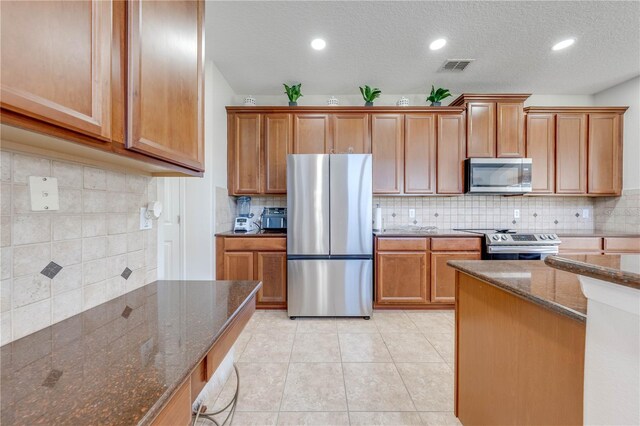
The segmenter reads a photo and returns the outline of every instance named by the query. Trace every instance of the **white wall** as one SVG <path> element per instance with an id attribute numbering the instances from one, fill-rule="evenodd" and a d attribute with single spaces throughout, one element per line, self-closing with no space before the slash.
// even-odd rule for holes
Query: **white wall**
<path id="1" fill-rule="evenodd" d="M 640 169 L 639 165 L 640 159 L 640 76 L 639 76 L 595 94 L 594 99 L 596 105 L 609 106 L 630 106 L 624 117 L 623 182 L 623 190 L 636 189 L 640 189 Z"/>
<path id="2" fill-rule="evenodd" d="M 226 143 L 227 131 L 225 106 L 231 104 L 234 93 L 229 85 L 212 61 L 207 61 L 205 68 L 205 171 L 203 178 L 183 178 L 185 182 L 185 191 L 183 201 L 186 208 L 183 220 L 185 239 L 185 279 L 194 280 L 214 279 L 215 275 L 215 191 L 216 186 L 226 186 Z"/>

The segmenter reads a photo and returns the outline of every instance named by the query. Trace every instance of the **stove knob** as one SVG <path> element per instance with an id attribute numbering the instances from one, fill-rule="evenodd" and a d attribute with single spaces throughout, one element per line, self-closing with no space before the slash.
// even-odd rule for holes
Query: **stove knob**
<path id="1" fill-rule="evenodd" d="M 547 238 L 550 240 L 554 240 L 555 238 L 555 236 L 551 234 L 546 236 L 548 237 Z"/>
<path id="2" fill-rule="evenodd" d="M 540 235 L 539 237 L 541 240 L 545 240 L 548 238 L 544 235 Z"/>
<path id="3" fill-rule="evenodd" d="M 500 239 L 500 238 L 498 235 L 494 235 L 490 238 L 492 238 L 492 240 L 496 241 Z"/>
<path id="4" fill-rule="evenodd" d="M 508 237 L 506 235 L 502 235 L 501 238 L 503 241 L 506 241 Z"/>

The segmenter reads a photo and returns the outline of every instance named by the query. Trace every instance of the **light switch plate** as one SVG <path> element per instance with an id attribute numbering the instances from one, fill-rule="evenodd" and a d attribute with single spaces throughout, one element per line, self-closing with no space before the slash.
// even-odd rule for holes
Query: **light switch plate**
<path id="1" fill-rule="evenodd" d="M 140 208 L 140 225 L 139 229 L 142 230 L 152 229 L 152 221 L 151 219 L 146 217 L 147 208 L 143 207 L 144 208 Z"/>
<path id="2" fill-rule="evenodd" d="M 409 217 L 411 218 L 415 218 L 415 209 L 409 209 Z"/>
<path id="3" fill-rule="evenodd" d="M 518 209 L 514 209 L 514 218 L 520 218 L 520 210 Z"/>
<path id="4" fill-rule="evenodd" d="M 584 219 L 588 219 L 590 216 L 590 210 L 587 208 L 586 208 L 582 210 L 582 218 Z"/>
<path id="5" fill-rule="evenodd" d="M 31 205 L 31 211 L 42 211 L 59 210 L 59 202 L 58 183 L 57 178 L 36 176 L 29 176 L 29 182 Z"/>

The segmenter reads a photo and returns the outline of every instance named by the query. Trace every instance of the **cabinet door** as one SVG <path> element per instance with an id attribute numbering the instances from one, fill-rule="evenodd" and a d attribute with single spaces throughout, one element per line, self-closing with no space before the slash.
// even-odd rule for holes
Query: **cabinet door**
<path id="1" fill-rule="evenodd" d="M 299 154 L 320 154 L 329 153 L 332 148 L 331 136 L 329 129 L 330 120 L 328 114 L 294 114 L 294 153 Z"/>
<path id="2" fill-rule="evenodd" d="M 402 114 L 371 114 L 373 169 L 373 194 L 398 194 L 402 192 L 401 183 L 402 179 L 403 145 L 403 135 L 404 129 L 403 122 L 404 118 Z"/>
<path id="3" fill-rule="evenodd" d="M 525 157 L 524 128 L 524 115 L 522 103 L 506 103 L 498 102 L 496 106 L 497 114 L 497 134 L 496 138 L 497 152 L 497 157 Z"/>
<path id="4" fill-rule="evenodd" d="M 254 259 L 253 252 L 224 252 L 224 280 L 254 280 Z"/>
<path id="5" fill-rule="evenodd" d="M 459 194 L 463 193 L 464 189 L 463 179 L 464 175 L 465 139 L 464 114 L 458 114 L 456 115 L 439 115 L 438 120 L 437 143 L 437 192 L 440 194 Z"/>
<path id="6" fill-rule="evenodd" d="M 257 260 L 257 270 L 256 279 L 262 281 L 262 287 L 259 291 L 257 297 L 257 302 L 258 306 L 285 307 L 287 298 L 287 271 L 286 252 L 256 252 Z"/>
<path id="7" fill-rule="evenodd" d="M 377 254 L 376 301 L 381 304 L 425 304 L 429 302 L 428 273 L 428 254 L 424 252 L 397 252 L 393 253 L 381 252 Z"/>
<path id="8" fill-rule="evenodd" d="M 621 115 L 615 114 L 589 114 L 588 151 L 588 194 L 598 194 L 619 195 L 622 187 L 622 146 Z"/>
<path id="9" fill-rule="evenodd" d="M 367 113 L 357 114 L 343 114 L 332 114 L 333 142 L 333 153 L 371 153 L 371 140 L 369 132 L 369 116 Z"/>
<path id="10" fill-rule="evenodd" d="M 203 107 L 204 101 L 203 82 L 203 32 L 204 2 L 200 0 L 152 1 L 130 0 L 129 5 L 129 135 L 127 148 L 199 171 L 204 170 L 204 156 Z"/>
<path id="11" fill-rule="evenodd" d="M 435 192 L 436 164 L 436 118 L 435 114 L 424 115 L 414 114 L 407 114 L 405 117 L 405 129 L 404 152 L 405 163 L 404 168 L 404 192 L 408 194 L 431 194 Z"/>
<path id="12" fill-rule="evenodd" d="M 496 104 L 492 102 L 469 102 L 467 105 L 468 116 L 467 121 L 467 157 L 495 157 L 496 153 Z"/>
<path id="13" fill-rule="evenodd" d="M 3 1 L 1 17 L 2 36 L 0 42 L 2 70 L 1 93 L 0 97 L 2 108 L 71 130 L 109 141 L 111 134 L 111 80 L 112 2 L 107 0 L 81 1 L 69 1 L 62 0 L 44 2 L 22 1 Z"/>
<path id="14" fill-rule="evenodd" d="M 586 167 L 587 165 L 587 114 L 556 114 L 556 193 L 563 194 L 578 194 L 585 193 L 587 189 L 586 183 L 587 175 Z"/>
<path id="15" fill-rule="evenodd" d="M 265 160 L 264 173 L 264 193 L 285 194 L 287 189 L 286 182 L 286 156 L 292 152 L 293 142 L 291 114 L 266 114 L 264 118 L 264 156 Z"/>
<path id="16" fill-rule="evenodd" d="M 532 159 L 534 166 L 532 168 L 532 193 L 553 193 L 555 189 L 555 119 L 554 114 L 544 114 L 532 113 L 527 115 L 526 124 L 527 133 L 526 140 L 526 153 L 527 157 Z"/>
<path id="17" fill-rule="evenodd" d="M 256 194 L 260 193 L 261 158 L 260 153 L 261 127 L 261 116 L 258 114 L 234 114 L 232 125 L 232 137 L 229 157 L 234 162 L 230 172 L 232 184 L 233 194 Z"/>
<path id="18" fill-rule="evenodd" d="M 480 252 L 449 252 L 441 253 L 431 252 L 431 303 L 455 303 L 455 270 L 447 265 L 448 260 L 479 260 L 481 256 Z"/>

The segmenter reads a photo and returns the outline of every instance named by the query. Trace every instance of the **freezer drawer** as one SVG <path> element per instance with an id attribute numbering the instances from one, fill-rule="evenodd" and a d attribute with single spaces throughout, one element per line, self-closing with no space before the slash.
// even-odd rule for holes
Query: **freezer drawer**
<path id="1" fill-rule="evenodd" d="M 308 316 L 372 316 L 372 275 L 373 261 L 369 259 L 305 259 L 303 260 L 288 260 L 288 313 L 289 317 Z"/>

